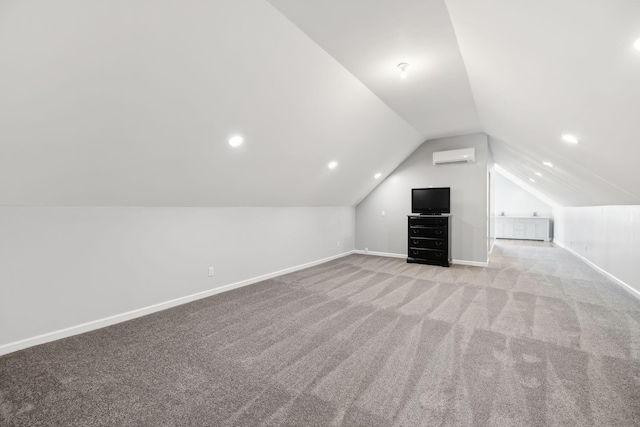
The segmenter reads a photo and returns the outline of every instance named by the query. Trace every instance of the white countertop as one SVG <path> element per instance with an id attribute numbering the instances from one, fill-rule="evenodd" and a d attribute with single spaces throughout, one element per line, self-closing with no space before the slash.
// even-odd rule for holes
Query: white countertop
<path id="1" fill-rule="evenodd" d="M 551 217 L 535 216 L 516 216 L 500 215 L 496 215 L 498 216 L 493 216 L 493 218 L 505 218 L 524 219 L 552 219 Z"/>

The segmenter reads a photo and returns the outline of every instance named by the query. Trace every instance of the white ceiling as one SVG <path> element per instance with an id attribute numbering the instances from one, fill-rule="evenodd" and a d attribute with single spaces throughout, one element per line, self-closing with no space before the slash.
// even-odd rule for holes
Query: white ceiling
<path id="1" fill-rule="evenodd" d="M 317 0 L 311 1 L 289 0 L 268 0 L 277 8 L 418 131 L 427 139 L 464 134 L 482 131 L 475 106 L 468 77 L 444 1 L 406 0 L 382 1 L 356 0 Z M 408 63 L 408 78 L 401 80 L 397 66 L 401 63 Z"/>
<path id="2" fill-rule="evenodd" d="M 264 0 L 234 0 L 166 2 L 118 0 L 105 2 L 55 1 L 0 1 L 0 205 L 279 206 L 311 206 L 354 205 L 378 183 L 372 177 L 377 171 L 387 175 L 425 139 L 412 127 L 296 27 Z M 226 141 L 235 133 L 244 134 L 245 144 L 233 150 Z M 331 159 L 340 162 L 334 171 L 326 168 Z"/>
<path id="3" fill-rule="evenodd" d="M 495 161 L 526 181 L 530 177 L 536 179 L 536 185 L 551 197 L 566 206 L 621 204 L 640 204 L 640 175 L 637 164 L 640 152 L 640 52 L 633 47 L 634 41 L 640 37 L 640 2 L 636 0 L 585 1 L 581 0 L 540 0 L 533 2 L 516 2 L 509 0 L 446 0 L 465 62 L 483 130 L 495 139 L 491 145 Z M 577 147 L 561 141 L 563 132 L 578 135 L 581 141 Z M 540 164 L 547 159 L 557 166 L 553 171 Z M 544 177 L 540 179 L 533 175 L 534 170 L 543 173 Z"/>
<path id="4" fill-rule="evenodd" d="M 0 0 L 0 204 L 41 205 L 262 206 L 354 205 L 376 186 L 375 171 L 387 175 L 422 142 L 432 138 L 481 131 L 488 133 L 495 162 L 524 181 L 535 177 L 535 187 L 562 205 L 640 204 L 640 178 L 635 163 L 640 154 L 640 53 L 631 46 L 640 36 L 640 3 L 636 0 L 579 1 L 445 0 L 234 0 L 163 2 L 148 0 L 115 0 L 104 2 Z M 226 142 L 233 133 L 243 133 L 246 143 L 234 150 Z M 561 133 L 577 133 L 582 143 L 572 147 L 560 140 Z M 397 63 L 409 62 L 409 78 L 399 80 Z M 557 165 L 552 171 L 540 163 L 546 159 Z M 333 171 L 326 167 L 331 159 L 340 163 Z"/>

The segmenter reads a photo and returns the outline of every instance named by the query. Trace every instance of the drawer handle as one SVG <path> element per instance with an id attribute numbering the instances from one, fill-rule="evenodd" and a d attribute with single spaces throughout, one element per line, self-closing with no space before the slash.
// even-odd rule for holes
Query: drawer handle
<path id="1" fill-rule="evenodd" d="M 437 230 L 436 229 L 435 234 L 441 234 L 444 232 L 441 230 Z"/>
<path id="2" fill-rule="evenodd" d="M 436 252 L 435 255 L 437 257 L 441 257 L 442 255 L 442 253 L 438 252 Z"/>
<path id="3" fill-rule="evenodd" d="M 418 230 L 414 229 L 412 231 L 413 234 L 417 234 Z"/>
<path id="4" fill-rule="evenodd" d="M 413 255 L 418 255 L 418 251 L 414 251 L 416 250 L 412 251 L 413 253 Z"/>
<path id="5" fill-rule="evenodd" d="M 414 245 L 419 243 L 419 241 L 415 240 L 413 240 L 413 243 Z"/>
<path id="6" fill-rule="evenodd" d="M 437 246 L 441 246 L 443 242 L 435 242 L 436 247 Z"/>

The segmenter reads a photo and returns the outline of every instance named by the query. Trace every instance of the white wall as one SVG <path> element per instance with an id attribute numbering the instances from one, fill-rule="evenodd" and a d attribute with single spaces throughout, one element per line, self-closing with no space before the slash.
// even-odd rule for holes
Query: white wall
<path id="1" fill-rule="evenodd" d="M 595 265 L 637 291 L 640 298 L 640 206 L 636 205 L 620 206 L 572 207 L 554 209 L 554 241 L 573 251 Z"/>
<path id="2" fill-rule="evenodd" d="M 505 216 L 533 216 L 533 212 L 536 212 L 538 216 L 545 217 L 552 217 L 553 211 L 552 207 L 499 173 L 494 174 L 495 196 L 494 215 L 499 215 L 503 211 Z"/>
<path id="3" fill-rule="evenodd" d="M 487 135 L 481 133 L 431 140 L 424 143 L 356 207 L 356 248 L 360 250 L 367 248 L 371 251 L 407 255 L 407 215 L 411 213 L 411 188 L 430 187 L 451 187 L 452 237 L 452 258 L 458 261 L 476 263 L 486 263 L 488 254 L 487 229 L 488 198 L 487 193 L 487 164 L 488 148 Z M 476 163 L 455 164 L 434 166 L 432 162 L 432 152 L 473 147 L 476 149 Z"/>
<path id="4" fill-rule="evenodd" d="M 488 193 L 488 212 L 487 216 L 488 226 L 488 251 L 491 252 L 495 243 L 495 221 L 493 217 L 493 213 L 495 210 L 495 177 L 496 173 L 493 166 L 493 157 L 490 148 L 488 152 L 487 176 L 488 184 L 487 183 Z"/>
<path id="5" fill-rule="evenodd" d="M 155 208 L 133 207 L 0 207 L 0 346 L 112 316 L 333 256 L 354 249 L 354 209 L 349 207 L 305 208 Z M 209 265 L 215 268 L 214 278 L 207 277 Z"/>

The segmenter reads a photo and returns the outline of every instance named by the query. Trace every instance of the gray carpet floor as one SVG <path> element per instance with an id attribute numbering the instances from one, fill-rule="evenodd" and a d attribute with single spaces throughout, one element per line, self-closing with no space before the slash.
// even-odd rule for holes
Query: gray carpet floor
<path id="1" fill-rule="evenodd" d="M 624 426 L 640 425 L 640 301 L 559 247 L 543 242 L 498 241 L 488 268 L 457 266 L 446 268 L 405 263 L 402 259 L 355 255 L 103 329 L 17 352 L 0 358 L 0 425 L 5 426 L 57 425 L 228 426 Z"/>

